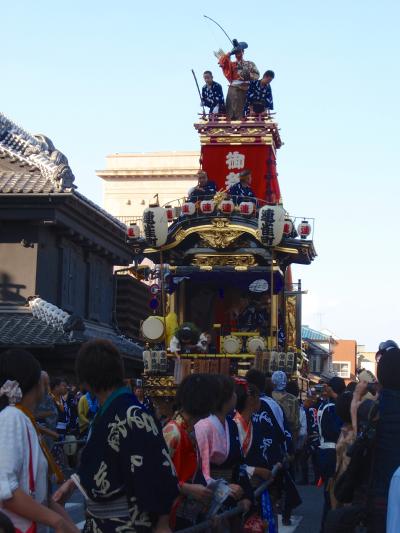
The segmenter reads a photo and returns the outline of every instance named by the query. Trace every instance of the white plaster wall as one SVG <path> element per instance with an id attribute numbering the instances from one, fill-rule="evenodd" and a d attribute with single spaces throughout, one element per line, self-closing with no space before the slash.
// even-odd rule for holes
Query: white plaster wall
<path id="1" fill-rule="evenodd" d="M 161 205 L 186 196 L 189 189 L 196 185 L 197 180 L 192 177 L 184 178 L 162 178 L 158 177 L 153 179 L 145 178 L 141 179 L 135 178 L 123 178 L 104 180 L 104 208 L 115 216 L 141 216 L 145 207 L 154 200 L 154 195 L 159 193 L 159 200 Z"/>
<path id="2" fill-rule="evenodd" d="M 158 193 L 161 205 L 186 196 L 189 189 L 196 185 L 197 181 L 196 175 L 199 169 L 199 152 L 195 151 L 182 152 L 160 152 L 117 154 L 109 155 L 106 159 L 106 169 L 97 171 L 98 176 L 103 179 L 103 207 L 116 217 L 129 217 L 142 216 L 143 210 L 153 201 L 154 195 Z"/>

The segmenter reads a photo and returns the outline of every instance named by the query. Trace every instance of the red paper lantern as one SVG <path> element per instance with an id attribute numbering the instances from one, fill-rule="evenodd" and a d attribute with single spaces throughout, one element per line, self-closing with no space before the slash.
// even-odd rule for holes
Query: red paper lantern
<path id="1" fill-rule="evenodd" d="M 130 224 L 127 228 L 127 237 L 130 238 L 136 239 L 140 237 L 140 227 L 136 224 Z"/>
<path id="2" fill-rule="evenodd" d="M 221 212 L 225 214 L 229 214 L 233 212 L 234 210 L 234 204 L 232 200 L 225 200 L 221 202 L 220 207 Z"/>
<path id="3" fill-rule="evenodd" d="M 170 206 L 165 206 L 166 214 L 167 214 L 167 218 L 168 222 L 172 222 L 174 219 L 174 209 Z"/>
<path id="4" fill-rule="evenodd" d="M 254 203 L 252 202 L 241 202 L 239 206 L 239 211 L 241 215 L 249 215 L 253 214 L 254 210 Z"/>
<path id="5" fill-rule="evenodd" d="M 213 212 L 214 210 L 215 205 L 213 201 L 211 200 L 205 200 L 200 202 L 200 208 L 201 212 L 205 214 L 209 214 Z"/>
<path id="6" fill-rule="evenodd" d="M 185 202 L 182 206 L 182 214 L 185 215 L 193 215 L 195 212 L 196 208 L 194 203 L 190 202 Z"/>
<path id="7" fill-rule="evenodd" d="M 297 230 L 299 235 L 301 238 L 302 239 L 307 239 L 310 235 L 312 230 L 311 226 L 307 220 L 303 220 L 299 225 Z"/>
<path id="8" fill-rule="evenodd" d="M 287 218 L 286 217 L 284 224 L 284 226 L 283 233 L 285 237 L 289 237 L 293 233 L 294 225 L 291 219 Z"/>

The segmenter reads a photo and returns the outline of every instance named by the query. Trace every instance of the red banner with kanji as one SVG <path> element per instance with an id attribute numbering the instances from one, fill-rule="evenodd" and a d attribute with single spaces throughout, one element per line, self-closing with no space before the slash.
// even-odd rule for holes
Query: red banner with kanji
<path id="1" fill-rule="evenodd" d="M 277 203 L 280 199 L 280 190 L 277 178 L 275 155 L 271 146 L 265 145 L 225 145 L 209 144 L 202 146 L 202 168 L 207 172 L 209 179 L 215 182 L 218 190 L 223 189 L 227 189 L 239 181 L 239 173 L 245 169 L 249 169 L 252 174 L 251 188 L 252 188 L 256 197 L 269 203 Z"/>

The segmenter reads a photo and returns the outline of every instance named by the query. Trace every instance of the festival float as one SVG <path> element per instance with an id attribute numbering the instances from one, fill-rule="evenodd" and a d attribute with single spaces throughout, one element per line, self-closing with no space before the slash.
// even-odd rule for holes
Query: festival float
<path id="1" fill-rule="evenodd" d="M 252 366 L 267 373 L 282 369 L 305 390 L 307 375 L 307 358 L 302 350 L 301 327 L 301 284 L 292 282 L 292 265 L 310 265 L 316 255 L 313 240 L 314 222 L 312 218 L 292 216 L 284 207 L 277 173 L 276 156 L 282 144 L 278 126 L 273 113 L 266 110 L 233 121 L 224 114 L 204 114 L 194 125 L 199 137 L 201 147 L 199 167 L 217 187 L 214 195 L 192 199 L 193 195 L 161 205 L 156 202 L 143 211 L 143 224 L 128 226 L 128 240 L 134 248 L 136 261 L 131 273 L 149 285 L 149 299 L 152 310 L 142 324 L 143 339 L 146 344 L 143 354 L 144 366 L 143 383 L 146 392 L 157 404 L 157 399 L 173 397 L 177 387 L 184 377 L 193 372 L 203 372 L 242 375 Z M 229 190 L 243 172 L 251 173 L 254 197 L 250 199 L 234 197 Z"/>

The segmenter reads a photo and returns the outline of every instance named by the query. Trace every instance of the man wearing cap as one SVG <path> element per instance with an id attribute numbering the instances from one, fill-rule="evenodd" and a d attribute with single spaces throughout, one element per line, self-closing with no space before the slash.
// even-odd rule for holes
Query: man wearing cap
<path id="1" fill-rule="evenodd" d="M 324 505 L 323 509 L 321 531 L 323 531 L 323 527 L 327 514 L 331 507 L 329 488 L 330 479 L 334 476 L 336 468 L 336 444 L 340 434 L 342 422 L 336 414 L 335 402 L 338 396 L 346 390 L 346 386 L 343 378 L 333 375 L 326 374 L 321 376 L 324 383 L 324 394 L 327 400 L 320 404 L 317 415 L 318 429 L 320 442 L 319 447 L 319 462 L 320 472 L 324 485 Z"/>
<path id="2" fill-rule="evenodd" d="M 244 169 L 239 175 L 239 182 L 230 187 L 228 192 L 232 197 L 233 202 L 237 205 L 245 201 L 249 202 L 256 203 L 256 201 L 254 193 L 250 186 L 251 181 L 252 177 L 250 169 Z"/>
<path id="3" fill-rule="evenodd" d="M 248 89 L 245 107 L 245 116 L 251 113 L 258 114 L 265 113 L 266 110 L 273 110 L 273 99 L 270 85 L 275 76 L 274 72 L 268 69 L 260 80 L 251 81 Z"/>
<path id="4" fill-rule="evenodd" d="M 227 116 L 232 120 L 242 120 L 247 92 L 250 82 L 259 78 L 259 72 L 254 62 L 243 59 L 244 51 L 248 46 L 246 42 L 238 42 L 235 38 L 233 42 L 234 47 L 231 52 L 225 53 L 220 48 L 215 54 L 226 78 L 230 83 L 227 95 L 226 104 Z M 237 61 L 231 61 L 231 55 L 235 55 Z"/>

